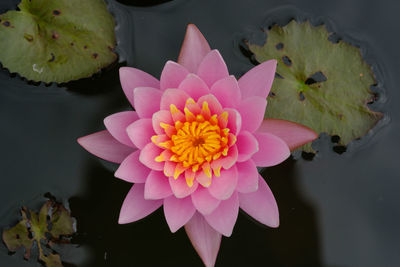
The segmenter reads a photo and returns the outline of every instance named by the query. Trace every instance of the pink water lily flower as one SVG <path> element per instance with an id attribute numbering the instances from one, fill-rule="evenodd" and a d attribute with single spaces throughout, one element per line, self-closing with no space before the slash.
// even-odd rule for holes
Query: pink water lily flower
<path id="1" fill-rule="evenodd" d="M 261 223 L 276 228 L 279 224 L 278 208 L 272 192 L 265 181 L 258 173 L 257 168 L 277 165 L 289 157 L 290 151 L 318 137 L 313 131 L 296 123 L 280 120 L 263 120 L 267 103 L 266 99 L 273 82 L 277 61 L 270 60 L 253 68 L 238 80 L 228 72 L 227 67 L 218 50 L 211 50 L 205 38 L 194 25 L 189 25 L 177 63 L 169 60 L 163 69 L 160 80 L 138 69 L 126 67 L 119 69 L 122 87 L 129 101 L 135 110 L 117 113 L 105 118 L 104 123 L 107 129 L 78 139 L 79 143 L 87 150 L 100 158 L 120 164 L 114 176 L 134 184 L 125 199 L 120 212 L 119 223 L 124 224 L 144 218 L 163 205 L 165 217 L 171 231 L 175 232 L 183 226 L 196 250 L 206 266 L 214 266 L 220 245 L 221 236 L 231 236 L 240 208 Z"/>

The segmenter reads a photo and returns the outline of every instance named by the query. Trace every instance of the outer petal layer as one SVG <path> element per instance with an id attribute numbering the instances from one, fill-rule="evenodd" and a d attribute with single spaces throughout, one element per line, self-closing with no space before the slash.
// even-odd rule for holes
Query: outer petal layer
<path id="1" fill-rule="evenodd" d="M 114 175 L 116 177 L 131 183 L 143 183 L 145 182 L 147 177 L 150 172 L 150 169 L 148 168 L 139 161 L 140 150 L 138 150 L 128 155 L 130 156 L 126 157 L 117 170 Z"/>
<path id="2" fill-rule="evenodd" d="M 155 78 L 149 74 L 138 69 L 129 67 L 121 67 L 119 70 L 121 84 L 124 92 L 131 105 L 134 106 L 134 94 L 133 90 L 138 87 L 148 87 L 159 88 L 160 86 L 159 81 Z"/>
<path id="3" fill-rule="evenodd" d="M 229 199 L 237 186 L 238 176 L 237 168 L 238 167 L 234 166 L 227 170 L 221 170 L 220 177 L 217 177 L 213 176 L 212 180 L 211 185 L 208 189 L 211 195 L 218 199 L 223 200 Z"/>
<path id="4" fill-rule="evenodd" d="M 235 192 L 231 197 L 227 200 L 222 201 L 218 207 L 209 215 L 205 216 L 206 221 L 216 230 L 225 236 L 229 237 L 232 233 L 235 224 L 237 219 L 239 208 L 239 202 L 238 193 Z"/>
<path id="5" fill-rule="evenodd" d="M 250 132 L 256 131 L 260 126 L 263 120 L 266 107 L 267 103 L 266 99 L 257 96 L 249 97 L 241 102 L 237 109 L 242 117 L 242 130 L 246 130 Z"/>
<path id="6" fill-rule="evenodd" d="M 259 184 L 257 192 L 243 194 L 239 193 L 239 198 L 240 208 L 244 210 L 245 212 L 258 221 L 270 227 L 279 227 L 279 214 L 277 205 L 274 197 L 270 189 L 264 179 L 259 175 Z"/>
<path id="7" fill-rule="evenodd" d="M 121 112 L 113 114 L 109 116 L 104 119 L 104 123 L 107 129 L 112 136 L 116 139 L 123 144 L 133 147 L 135 147 L 135 146 L 130 139 L 127 134 L 126 129 L 128 126 L 140 118 L 138 116 L 135 111 L 124 111 L 126 112 Z"/>
<path id="8" fill-rule="evenodd" d="M 248 161 L 240 163 L 237 163 L 238 173 L 238 183 L 236 189 L 239 192 L 244 193 L 248 193 L 256 191 L 258 187 L 259 174 L 255 164 L 252 160 L 248 160 Z"/>
<path id="9" fill-rule="evenodd" d="M 188 69 L 191 73 L 196 73 L 199 65 L 204 58 L 211 50 L 209 45 L 207 41 L 202 34 L 195 25 L 189 24 L 187 28 L 186 33 L 178 59 L 178 63 L 182 65 Z"/>
<path id="10" fill-rule="evenodd" d="M 187 197 L 182 199 L 178 199 L 174 195 L 164 199 L 164 214 L 170 229 L 173 233 L 180 229 L 183 226 L 191 219 L 194 214 L 196 210 L 192 203 L 191 198 Z"/>
<path id="11" fill-rule="evenodd" d="M 223 59 L 218 50 L 213 50 L 207 54 L 199 66 L 197 73 L 206 83 L 210 88 L 216 81 L 225 78 L 229 76 L 229 73 L 226 65 Z"/>
<path id="12" fill-rule="evenodd" d="M 138 87 L 134 89 L 134 106 L 136 111 L 140 118 L 151 118 L 153 114 L 159 110 L 162 92 L 158 89 L 150 87 Z"/>
<path id="13" fill-rule="evenodd" d="M 254 135 L 247 131 L 242 131 L 237 137 L 237 142 L 236 144 L 238 148 L 238 162 L 241 162 L 249 160 L 253 155 L 255 153 L 259 150 L 258 143 Z"/>
<path id="14" fill-rule="evenodd" d="M 238 82 L 241 89 L 242 97 L 244 99 L 253 96 L 257 96 L 261 97 L 265 99 L 268 95 L 272 85 L 274 79 L 277 62 L 276 60 L 270 60 L 260 64 L 253 68 L 241 77 Z"/>
<path id="15" fill-rule="evenodd" d="M 144 184 L 134 184 L 131 189 L 128 193 L 125 199 L 120 212 L 119 220 L 119 224 L 124 224 L 136 221 L 141 219 L 145 217 L 150 214 L 157 209 L 163 204 L 162 200 L 144 200 Z"/>
<path id="16" fill-rule="evenodd" d="M 189 73 L 189 72 L 186 68 L 181 65 L 177 63 L 172 61 L 168 61 L 165 66 L 161 74 L 160 81 L 160 89 L 163 91 L 167 89 L 174 88 L 178 88 L 179 84 L 184 80 Z"/>
<path id="17" fill-rule="evenodd" d="M 240 103 L 241 99 L 241 94 L 239 86 L 237 81 L 235 77 L 233 76 L 228 76 L 214 83 L 211 88 L 211 92 L 214 96 L 218 97 L 217 98 L 224 107 L 235 107 Z"/>
<path id="18" fill-rule="evenodd" d="M 192 194 L 191 195 L 192 201 L 197 210 L 204 215 L 210 214 L 211 213 L 217 208 L 221 201 L 221 200 L 215 198 L 209 193 L 208 189 L 202 186 L 199 186 L 197 190 Z"/>
<path id="19" fill-rule="evenodd" d="M 202 215 L 198 213 L 195 213 L 189 222 L 185 226 L 185 230 L 193 246 L 200 257 L 206 267 L 214 267 L 215 263 L 218 253 L 220 247 L 221 239 L 221 234 L 213 229 L 206 221 Z"/>
<path id="20" fill-rule="evenodd" d="M 122 144 L 112 137 L 112 136 L 107 130 L 103 130 L 80 138 L 76 141 L 89 152 L 98 157 L 108 161 L 116 163 L 120 163 L 130 154 L 137 149 Z"/>
<path id="21" fill-rule="evenodd" d="M 162 173 L 164 172 L 156 171 L 151 171 L 147 178 L 145 185 L 144 198 L 147 199 L 163 199 L 173 194 L 170 187 L 168 180 L 168 178 Z"/>
<path id="22" fill-rule="evenodd" d="M 254 154 L 252 158 L 257 166 L 262 167 L 268 167 L 276 165 L 282 162 L 287 159 L 290 155 L 290 151 L 288 146 L 283 140 L 276 136 L 268 133 L 254 133 L 255 136 L 259 144 L 259 151 Z"/>
<path id="23" fill-rule="evenodd" d="M 276 119 L 267 119 L 262 122 L 260 128 L 256 131 L 261 133 L 263 132 L 272 134 L 282 139 L 289 147 L 291 151 L 295 150 L 297 148 L 318 138 L 318 134 L 311 129 L 307 127 L 300 124 L 284 120 Z"/>

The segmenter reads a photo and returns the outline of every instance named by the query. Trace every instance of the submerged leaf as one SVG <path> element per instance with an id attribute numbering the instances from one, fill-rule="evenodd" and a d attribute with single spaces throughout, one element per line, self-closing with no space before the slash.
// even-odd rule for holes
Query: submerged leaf
<path id="1" fill-rule="evenodd" d="M 358 48 L 342 41 L 334 43 L 329 40 L 330 35 L 324 26 L 312 26 L 309 22 L 299 23 L 292 21 L 287 25 L 282 27 L 275 25 L 268 30 L 266 43 L 262 46 L 249 43 L 249 48 L 259 63 L 271 59 L 278 59 L 277 74 L 268 99 L 268 107 L 265 114 L 265 118 L 276 118 L 296 122 L 309 127 L 319 133 L 326 133 L 340 137 L 339 145 L 346 145 L 353 140 L 366 134 L 377 122 L 383 114 L 369 110 L 367 103 L 375 98 L 369 87 L 376 83 L 375 78 L 370 66 L 363 59 Z M 304 151 L 313 151 L 310 143 L 302 147 Z"/>
<path id="2" fill-rule="evenodd" d="M 29 80 L 60 83 L 90 76 L 115 61 L 117 57 L 113 51 L 116 42 L 114 30 L 115 24 L 114 19 L 108 11 L 104 0 L 56 0 L 22 0 L 18 7 L 19 11 L 10 11 L 0 16 L 0 60 L 4 67 L 8 68 L 10 72 L 16 72 Z"/>
<path id="3" fill-rule="evenodd" d="M 13 227 L 3 231 L 3 240 L 10 252 L 14 252 L 23 247 L 25 250 L 25 259 L 29 260 L 31 250 L 35 241 L 39 250 L 39 259 L 48 267 L 58 267 L 63 266 L 59 255 L 51 252 L 45 251 L 46 246 L 42 244 L 52 247 L 56 243 L 64 243 L 69 240 L 63 240 L 61 236 L 71 236 L 75 231 L 73 225 L 73 220 L 68 210 L 62 205 L 53 201 L 49 200 L 41 207 L 39 214 L 33 211 L 29 211 L 25 208 L 21 209 L 22 220 Z"/>

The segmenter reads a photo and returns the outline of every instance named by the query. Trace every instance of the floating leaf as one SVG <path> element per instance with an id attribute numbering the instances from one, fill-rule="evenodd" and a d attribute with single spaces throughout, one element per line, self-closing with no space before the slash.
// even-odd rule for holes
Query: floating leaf
<path id="1" fill-rule="evenodd" d="M 23 0 L 18 6 L 20 11 L 10 11 L 0 16 L 0 62 L 12 72 L 16 72 L 29 80 L 60 83 L 91 76 L 116 60 L 117 56 L 113 51 L 116 42 L 114 33 L 115 23 L 113 18 L 108 11 L 104 0 L 87 0 L 83 1 L 77 0 Z"/>
<path id="2" fill-rule="evenodd" d="M 377 122 L 383 114 L 369 110 L 367 103 L 374 99 L 374 94 L 370 91 L 370 86 L 376 83 L 375 78 L 370 66 L 363 59 L 358 48 L 342 41 L 334 43 L 329 40 L 330 35 L 324 26 L 312 26 L 309 22 L 299 23 L 292 21 L 287 25 L 282 27 L 275 25 L 268 30 L 266 43 L 262 46 L 248 43 L 249 48 L 259 63 L 271 59 L 278 60 L 277 75 L 268 98 L 268 107 L 265 114 L 265 118 L 278 118 L 293 121 L 309 127 L 319 133 L 323 132 L 340 137 L 339 145 L 346 145 L 353 140 L 366 134 Z M 309 152 L 313 151 L 310 144 L 303 146 L 303 150 Z"/>
<path id="3" fill-rule="evenodd" d="M 10 251 L 14 252 L 23 247 L 25 250 L 25 254 L 24 258 L 28 260 L 30 257 L 30 252 L 35 241 L 39 251 L 39 259 L 48 267 L 63 267 L 60 255 L 45 251 L 45 245 L 52 246 L 56 243 L 65 243 L 69 241 L 61 238 L 64 236 L 71 236 L 74 232 L 73 221 L 68 210 L 62 205 L 53 201 L 49 200 L 41 207 L 39 214 L 32 211 L 28 211 L 24 206 L 21 211 L 22 220 L 13 227 L 3 231 L 3 240 L 9 250 Z"/>

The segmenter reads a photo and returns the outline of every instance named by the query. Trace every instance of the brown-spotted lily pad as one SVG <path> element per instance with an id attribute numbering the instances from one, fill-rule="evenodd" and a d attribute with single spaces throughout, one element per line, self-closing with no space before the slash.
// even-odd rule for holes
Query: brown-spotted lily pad
<path id="1" fill-rule="evenodd" d="M 31 254 L 31 250 L 34 243 L 36 243 L 39 250 L 39 260 L 48 267 L 59 267 L 63 266 L 59 255 L 47 249 L 46 246 L 52 247 L 55 243 L 67 243 L 70 241 L 64 238 L 71 236 L 75 231 L 73 225 L 73 220 L 68 210 L 62 205 L 53 201 L 49 200 L 41 207 L 39 214 L 24 207 L 21 210 L 22 219 L 13 227 L 3 231 L 2 238 L 10 252 L 14 252 L 23 247 L 25 251 L 24 259 L 29 259 Z"/>
<path id="2" fill-rule="evenodd" d="M 114 30 L 115 26 L 114 19 L 108 11 L 104 0 L 22 0 L 18 7 L 18 11 L 10 11 L 0 16 L 0 63 L 12 73 L 18 73 L 29 80 L 60 83 L 91 76 L 116 60 L 117 56 L 113 51 L 116 43 Z"/>
<path id="3" fill-rule="evenodd" d="M 282 27 L 277 25 L 272 26 L 266 33 L 267 37 L 266 43 L 261 46 L 248 42 L 248 47 L 259 63 L 273 58 L 278 61 L 277 71 L 278 75 L 273 84 L 268 100 L 268 107 L 265 114 L 265 118 L 277 118 L 296 122 L 309 127 L 319 133 L 327 133 L 331 135 L 340 137 L 339 145 L 346 145 L 353 140 L 365 135 L 382 117 L 382 113 L 371 111 L 366 104 L 375 98 L 369 87 L 376 83 L 375 78 L 370 66 L 363 59 L 358 48 L 343 41 L 334 43 L 329 40 L 330 34 L 323 25 L 319 26 L 312 26 L 309 22 L 299 23 L 292 21 L 287 25 Z M 312 152 L 311 143 L 302 147 L 305 152 Z"/>

